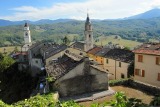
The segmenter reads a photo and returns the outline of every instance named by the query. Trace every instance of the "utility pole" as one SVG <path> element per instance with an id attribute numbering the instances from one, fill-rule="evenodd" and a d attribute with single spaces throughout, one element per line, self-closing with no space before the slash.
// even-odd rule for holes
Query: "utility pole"
<path id="1" fill-rule="evenodd" d="M 116 79 L 116 59 L 115 61 L 115 81 Z"/>

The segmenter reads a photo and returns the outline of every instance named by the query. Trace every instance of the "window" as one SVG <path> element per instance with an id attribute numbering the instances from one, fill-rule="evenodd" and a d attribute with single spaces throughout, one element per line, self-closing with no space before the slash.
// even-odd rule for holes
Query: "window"
<path id="1" fill-rule="evenodd" d="M 160 65 L 160 57 L 156 57 L 156 65 Z"/>
<path id="2" fill-rule="evenodd" d="M 160 73 L 158 73 L 158 79 L 156 80 L 160 81 Z"/>
<path id="3" fill-rule="evenodd" d="M 28 33 L 26 31 L 25 35 L 28 36 Z"/>
<path id="4" fill-rule="evenodd" d="M 27 55 L 24 55 L 24 59 L 26 62 L 27 58 Z"/>
<path id="5" fill-rule="evenodd" d="M 145 76 L 145 70 L 135 69 L 135 75 L 143 77 Z"/>
<path id="6" fill-rule="evenodd" d="M 109 60 L 107 58 L 106 61 L 107 65 L 109 62 Z"/>
<path id="7" fill-rule="evenodd" d="M 119 67 L 121 67 L 121 62 L 119 62 Z"/>
<path id="8" fill-rule="evenodd" d="M 38 60 L 37 60 L 34 62 L 38 64 Z"/>
<path id="9" fill-rule="evenodd" d="M 91 38 L 91 35 L 89 35 L 89 38 Z"/>
<path id="10" fill-rule="evenodd" d="M 84 54 L 80 52 L 80 55 L 82 55 Z"/>
<path id="11" fill-rule="evenodd" d="M 143 55 L 138 55 L 138 62 L 143 62 Z"/>
<path id="12" fill-rule="evenodd" d="M 67 53 L 69 53 L 69 50 L 64 51 Z"/>
<path id="13" fill-rule="evenodd" d="M 125 76 L 122 72 L 121 74 L 121 78 L 125 78 Z"/>

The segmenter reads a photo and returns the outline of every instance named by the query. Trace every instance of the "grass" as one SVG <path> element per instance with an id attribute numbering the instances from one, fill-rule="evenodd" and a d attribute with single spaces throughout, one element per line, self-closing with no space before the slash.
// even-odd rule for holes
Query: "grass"
<path id="1" fill-rule="evenodd" d="M 16 46 L 10 46 L 6 47 L 0 47 L 0 53 L 4 53 L 4 50 L 5 48 L 5 52 L 9 53 L 13 52 Z M 17 46 L 17 47 L 20 52 L 20 46 Z"/>
<path id="2" fill-rule="evenodd" d="M 119 92 L 117 91 L 121 91 L 125 92 L 125 95 L 129 98 L 135 98 L 142 99 L 142 102 L 146 104 L 148 104 L 153 100 L 151 99 L 155 96 L 149 95 L 147 95 L 147 94 L 143 92 L 132 88 L 121 86 L 114 86 L 112 87 L 111 87 L 114 91 Z M 107 102 L 111 100 L 114 100 L 114 95 L 110 95 L 112 96 L 107 96 L 93 101 L 81 102 L 80 104 L 85 106 L 86 107 L 90 107 L 91 104 L 96 103 L 102 103 Z"/>
<path id="3" fill-rule="evenodd" d="M 78 39 L 79 37 L 79 35 L 77 34 L 68 34 L 67 37 L 70 41 L 74 41 L 74 39 Z"/>
<path id="4" fill-rule="evenodd" d="M 116 40 L 115 37 L 117 35 L 111 35 L 113 36 L 101 37 L 103 36 L 99 37 L 99 41 L 95 43 L 97 44 L 95 45 L 103 45 L 103 46 L 109 43 L 110 42 L 112 42 L 112 44 L 116 44 L 123 45 L 123 46 L 132 48 L 137 47 L 135 46 L 142 44 L 140 42 L 129 40 L 123 39 L 118 36 L 118 37 Z"/>

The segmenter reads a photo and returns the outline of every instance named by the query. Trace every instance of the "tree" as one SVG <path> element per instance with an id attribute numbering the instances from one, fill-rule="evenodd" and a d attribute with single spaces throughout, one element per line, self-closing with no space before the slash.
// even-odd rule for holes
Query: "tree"
<path id="1" fill-rule="evenodd" d="M 150 103 L 150 106 L 158 106 L 156 107 L 160 106 L 160 95 L 158 96 L 157 94 Z"/>
<path id="2" fill-rule="evenodd" d="M 4 56 L 4 57 L 0 62 L 0 71 L 2 72 L 8 68 L 15 62 L 12 58 L 8 56 Z"/>
<path id="3" fill-rule="evenodd" d="M 14 49 L 14 52 L 18 52 L 18 50 L 17 45 Z"/>
<path id="4" fill-rule="evenodd" d="M 4 57 L 2 53 L 0 53 L 0 61 L 3 60 Z"/>
<path id="5" fill-rule="evenodd" d="M 128 71 L 127 76 L 129 77 L 134 76 L 134 61 L 130 63 L 130 66 L 129 64 L 127 71 L 128 69 L 127 73 Z"/>
<path id="6" fill-rule="evenodd" d="M 130 47 L 126 47 L 128 46 L 124 47 L 125 50 L 130 50 Z"/>
<path id="7" fill-rule="evenodd" d="M 63 38 L 63 44 L 69 45 L 70 41 L 66 36 Z"/>

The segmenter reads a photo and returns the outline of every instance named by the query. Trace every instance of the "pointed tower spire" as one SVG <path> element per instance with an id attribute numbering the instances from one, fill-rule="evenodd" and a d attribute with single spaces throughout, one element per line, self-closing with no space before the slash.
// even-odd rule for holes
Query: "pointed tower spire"
<path id="1" fill-rule="evenodd" d="M 90 21 L 89 14 L 87 11 L 87 15 L 86 24 L 92 23 Z"/>
<path id="2" fill-rule="evenodd" d="M 28 27 L 28 23 L 26 21 L 24 27 Z"/>
<path id="3" fill-rule="evenodd" d="M 84 50 L 87 51 L 88 51 L 88 50 L 93 48 L 93 41 L 94 43 L 93 36 L 92 25 L 91 24 L 88 12 L 87 11 L 87 16 L 85 24 L 85 29 L 84 33 L 85 37 L 85 45 Z"/>

